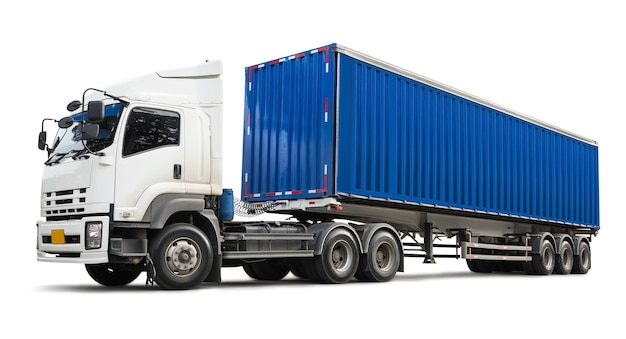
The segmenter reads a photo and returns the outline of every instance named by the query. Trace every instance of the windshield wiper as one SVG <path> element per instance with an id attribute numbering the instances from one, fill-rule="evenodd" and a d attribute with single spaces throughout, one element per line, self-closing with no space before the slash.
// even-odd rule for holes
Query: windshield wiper
<path id="1" fill-rule="evenodd" d="M 47 165 L 57 164 L 58 163 L 67 156 L 72 154 L 75 153 L 72 157 L 73 161 L 74 160 L 84 157 L 85 158 L 89 158 L 89 155 L 87 155 L 83 154 L 86 149 L 80 149 L 82 150 L 75 149 L 73 150 L 68 151 L 70 152 L 62 153 L 57 153 L 51 156 L 44 164 Z M 51 160 L 56 157 L 59 157 L 54 160 Z"/>
<path id="2" fill-rule="evenodd" d="M 88 154 L 84 154 L 87 152 L 91 153 L 89 154 L 94 154 L 99 155 L 96 153 L 94 153 L 89 150 L 90 149 L 85 148 L 81 150 L 74 150 L 69 152 L 72 153 L 77 153 L 71 157 L 73 160 L 82 159 L 87 159 L 91 156 Z"/>
<path id="3" fill-rule="evenodd" d="M 56 153 L 51 156 L 44 164 L 46 165 L 50 165 L 58 163 L 66 156 L 71 152 L 67 152 L 65 153 Z M 58 157 L 57 159 L 53 161 L 52 159 L 56 157 Z"/>

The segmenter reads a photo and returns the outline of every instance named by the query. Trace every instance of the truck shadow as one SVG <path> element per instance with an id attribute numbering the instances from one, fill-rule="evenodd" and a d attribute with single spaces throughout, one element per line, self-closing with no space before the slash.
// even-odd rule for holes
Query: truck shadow
<path id="1" fill-rule="evenodd" d="M 91 284 L 77 285 L 51 285 L 38 287 L 38 290 L 42 292 L 76 292 L 95 293 L 144 292 L 170 292 L 179 293 L 192 292 L 197 290 L 218 289 L 236 289 L 261 288 L 288 287 L 297 288 L 302 287 L 309 288 L 312 286 L 327 286 L 332 289 L 333 284 L 325 284 L 310 280 L 290 276 L 278 281 L 262 281 L 249 278 L 225 279 L 220 283 L 204 283 L 194 289 L 177 291 L 166 291 L 159 288 L 157 284 L 152 285 L 148 285 L 141 283 L 141 275 L 136 282 L 129 285 L 116 287 L 112 287 L 102 286 L 95 283 Z M 417 282 L 435 279 L 439 280 L 452 279 L 477 279 L 493 277 L 507 278 L 508 277 L 518 279 L 522 277 L 531 277 L 522 272 L 497 272 L 484 274 L 461 271 L 455 271 L 451 272 L 423 273 L 416 272 L 414 273 L 398 273 L 391 283 L 396 282 Z M 372 282 L 361 282 L 355 279 L 345 284 L 379 284 Z"/>

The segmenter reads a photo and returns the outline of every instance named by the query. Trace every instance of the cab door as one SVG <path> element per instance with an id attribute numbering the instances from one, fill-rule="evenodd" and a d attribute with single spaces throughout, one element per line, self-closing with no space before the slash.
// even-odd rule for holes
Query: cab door
<path id="1" fill-rule="evenodd" d="M 161 194 L 170 193 L 184 193 L 184 148 L 182 135 L 183 117 L 182 112 L 167 108 L 139 106 L 129 107 L 121 137 L 121 146 L 118 150 L 118 160 L 116 165 L 115 186 L 114 219 L 118 221 L 141 221 L 153 200 Z"/>

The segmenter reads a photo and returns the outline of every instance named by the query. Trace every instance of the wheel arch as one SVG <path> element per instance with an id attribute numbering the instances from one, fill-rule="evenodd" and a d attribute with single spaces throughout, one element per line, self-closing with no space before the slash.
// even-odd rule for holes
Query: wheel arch
<path id="1" fill-rule="evenodd" d="M 590 242 L 588 238 L 583 236 L 579 236 L 574 238 L 573 248 L 574 252 L 574 255 L 580 255 L 580 247 L 582 243 L 586 243 L 588 247 L 589 251 L 591 251 L 591 246 Z"/>
<path id="2" fill-rule="evenodd" d="M 554 236 L 549 232 L 544 232 L 540 233 L 535 233 L 529 234 L 530 237 L 529 244 L 532 248 L 530 254 L 540 254 L 541 245 L 544 240 L 549 240 L 554 247 L 557 252 L 557 242 Z"/>
<path id="3" fill-rule="evenodd" d="M 566 234 L 556 234 L 555 236 L 554 234 L 555 244 L 555 250 L 557 255 L 561 255 L 562 253 L 562 248 L 564 243 L 569 243 L 573 250 L 575 246 L 574 241 L 570 235 Z"/>
<path id="4" fill-rule="evenodd" d="M 174 194 L 164 194 L 156 197 L 150 205 L 149 212 L 145 214 L 150 218 L 143 221 L 150 221 L 150 229 L 160 229 L 177 221 L 193 212 L 202 212 L 205 207 L 205 203 L 204 196 L 198 195 Z M 189 222 L 188 219 L 183 222 Z"/>
<path id="5" fill-rule="evenodd" d="M 345 223 L 335 222 L 326 222 L 314 224 L 308 227 L 309 231 L 315 234 L 315 238 L 312 245 L 314 251 L 314 255 L 321 255 L 323 250 L 325 241 L 328 236 L 333 230 L 338 229 L 345 229 L 352 235 L 358 246 L 359 254 L 363 254 L 363 245 L 357 231 L 351 226 Z"/>

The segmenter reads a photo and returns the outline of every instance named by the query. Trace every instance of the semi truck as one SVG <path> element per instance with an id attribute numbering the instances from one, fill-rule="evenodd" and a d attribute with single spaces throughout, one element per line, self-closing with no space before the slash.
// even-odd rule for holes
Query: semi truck
<path id="1" fill-rule="evenodd" d="M 465 260 L 470 271 L 481 273 L 500 271 L 537 275 L 587 273 L 591 267 L 591 239 L 599 233 L 598 144 L 587 138 L 338 44 L 332 44 L 245 67 L 243 126 L 239 135 L 223 129 L 222 63 L 218 59 L 187 68 L 151 73 L 102 89 L 90 88 L 68 105 L 69 117 L 43 120 L 38 145 L 49 154 L 42 169 L 41 220 L 37 222 L 37 261 L 80 263 L 97 283 L 107 286 L 127 285 L 146 271 L 146 281 L 165 289 L 191 289 L 204 282 L 220 282 L 222 267 L 242 267 L 252 279 L 279 280 L 290 274 L 322 283 L 344 283 L 352 280 L 386 282 L 404 270 L 405 258 L 418 257 L 428 264 L 447 257 Z M 223 185 L 223 174 L 230 166 L 223 162 L 223 145 L 241 137 L 243 148 L 240 198 Z M 59 127 L 49 144 L 45 126 L 51 120 Z M 263 221 L 263 212 L 285 216 L 279 220 Z"/>

